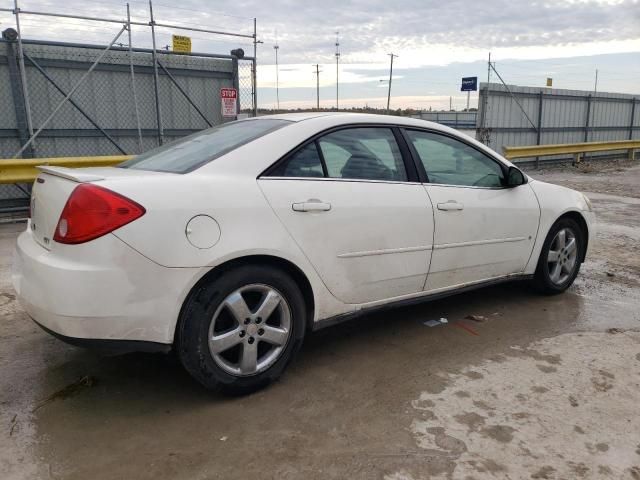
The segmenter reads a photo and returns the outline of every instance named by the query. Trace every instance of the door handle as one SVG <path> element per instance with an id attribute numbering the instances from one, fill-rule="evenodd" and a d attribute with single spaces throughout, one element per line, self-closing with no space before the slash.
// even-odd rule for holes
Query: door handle
<path id="1" fill-rule="evenodd" d="M 459 211 L 464 209 L 464 205 L 453 200 L 449 200 L 449 201 L 442 203 L 438 203 L 436 207 L 440 210 L 447 211 Z"/>
<path id="2" fill-rule="evenodd" d="M 317 199 L 310 199 L 304 202 L 293 203 L 291 208 L 295 211 L 300 212 L 314 212 L 327 211 L 331 210 L 331 204 L 329 203 L 323 202 Z"/>

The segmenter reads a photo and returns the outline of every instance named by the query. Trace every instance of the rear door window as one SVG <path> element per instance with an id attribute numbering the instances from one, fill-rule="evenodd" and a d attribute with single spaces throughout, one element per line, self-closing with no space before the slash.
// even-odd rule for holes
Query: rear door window
<path id="1" fill-rule="evenodd" d="M 281 177 L 288 177 L 311 178 L 324 177 L 324 173 L 321 159 L 318 152 L 316 142 L 311 142 L 296 152 L 285 162 L 281 164 L 269 174 L 272 176 Z"/>
<path id="2" fill-rule="evenodd" d="M 318 141 L 327 169 L 328 176 L 332 178 L 357 179 L 391 181 L 407 181 L 407 174 L 402 156 L 394 135 L 390 128 L 352 128 L 340 130 L 321 137 Z"/>

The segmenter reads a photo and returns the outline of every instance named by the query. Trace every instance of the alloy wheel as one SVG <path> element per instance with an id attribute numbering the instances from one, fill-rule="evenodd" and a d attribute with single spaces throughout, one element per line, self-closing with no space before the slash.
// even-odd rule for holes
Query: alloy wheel
<path id="1" fill-rule="evenodd" d="M 291 332 L 291 310 L 284 296 L 271 286 L 260 284 L 251 284 L 239 288 L 228 295 L 221 303 L 214 314 L 209 329 L 209 349 L 216 364 L 226 372 L 236 376 L 246 376 L 258 374 L 266 370 L 276 362 L 282 353 L 289 339 Z"/>
<path id="2" fill-rule="evenodd" d="M 558 231 L 552 241 L 549 250 L 547 258 L 549 275 L 551 282 L 557 285 L 561 285 L 569 279 L 574 272 L 578 264 L 578 248 L 576 236 L 571 228 L 565 227 Z"/>

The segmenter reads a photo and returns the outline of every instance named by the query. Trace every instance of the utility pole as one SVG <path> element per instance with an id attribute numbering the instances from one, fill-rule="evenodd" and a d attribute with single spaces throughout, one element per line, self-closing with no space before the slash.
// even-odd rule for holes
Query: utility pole
<path id="1" fill-rule="evenodd" d="M 489 87 L 491 71 L 491 52 L 489 52 L 488 60 L 487 73 L 487 81 L 486 88 L 485 92 L 481 118 L 481 127 L 484 135 L 485 124 L 486 126 L 487 113 L 489 102 Z M 488 144 L 482 139 L 483 143 Z"/>
<path id="2" fill-rule="evenodd" d="M 387 114 L 391 113 L 390 112 L 390 103 L 391 89 L 392 83 L 393 65 L 394 57 L 398 57 L 399 56 L 392 53 L 391 53 L 387 55 L 391 56 L 390 57 L 390 70 L 388 86 L 388 90 L 387 109 Z"/>
<path id="3" fill-rule="evenodd" d="M 335 56 L 336 58 L 336 110 L 340 109 L 339 108 L 339 63 L 340 55 L 339 45 L 340 47 L 339 38 L 339 33 L 340 32 L 336 31 L 336 44 L 335 42 L 336 50 Z"/>
<path id="4" fill-rule="evenodd" d="M 280 108 L 279 99 L 279 73 L 278 56 L 279 44 L 278 46 L 277 31 L 276 34 L 276 42 L 273 48 L 274 48 L 275 53 L 276 73 L 276 86 L 277 106 L 277 110 L 281 109 Z"/>
<path id="5" fill-rule="evenodd" d="M 595 78 L 594 93 L 594 97 L 597 92 L 598 78 L 598 69 L 596 69 L 595 72 Z"/>
<path id="6" fill-rule="evenodd" d="M 317 104 L 317 110 L 321 109 L 320 108 L 319 103 L 319 75 L 321 71 L 319 69 L 319 64 L 315 64 L 315 73 L 317 78 L 316 79 L 316 84 Z"/>
<path id="7" fill-rule="evenodd" d="M 449 111 L 452 111 L 453 110 L 452 105 L 452 96 L 450 96 L 450 100 L 449 105 L 450 103 L 449 107 Z"/>

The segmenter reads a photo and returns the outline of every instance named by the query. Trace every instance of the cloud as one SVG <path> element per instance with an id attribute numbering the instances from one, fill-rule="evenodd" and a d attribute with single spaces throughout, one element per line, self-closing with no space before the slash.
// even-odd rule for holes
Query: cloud
<path id="1" fill-rule="evenodd" d="M 328 63 L 334 60 L 335 31 L 339 31 L 343 62 L 351 63 L 380 62 L 390 50 L 401 55 L 399 61 L 402 65 L 404 57 L 418 53 L 423 57 L 418 64 L 441 64 L 447 57 L 442 53 L 448 48 L 456 57 L 449 55 L 447 59 L 477 57 L 476 52 L 501 49 L 513 51 L 553 47 L 565 48 L 596 43 L 636 41 L 640 39 L 640 0 L 485 0 L 481 2 L 466 0 L 348 0 L 303 1 L 299 0 L 182 0 L 177 4 L 168 0 L 159 0 L 153 3 L 157 21 L 234 32 L 253 33 L 253 16 L 258 18 L 258 37 L 266 43 L 260 46 L 261 56 L 269 63 L 273 62 L 271 48 L 275 42 L 277 31 L 282 63 Z M 81 0 L 21 0 L 24 8 L 119 18 L 125 18 L 125 0 L 92 0 L 88 3 Z M 86 38 L 96 37 L 104 42 L 112 25 L 63 20 L 52 22 L 50 18 L 25 17 L 25 30 L 45 35 L 66 30 L 71 38 L 77 30 Z M 250 45 L 251 40 L 228 37 L 214 37 L 205 33 L 193 33 L 194 46 L 209 51 L 213 48 L 223 51 L 234 45 Z M 148 21 L 148 7 L 145 1 L 131 0 L 133 19 Z M 137 43 L 149 42 L 148 28 L 133 28 Z M 169 41 L 171 30 L 158 28 L 161 43 Z M 437 57 L 434 62 L 429 57 L 429 50 L 434 49 Z"/>
<path id="2" fill-rule="evenodd" d="M 486 75 L 486 55 L 490 50 L 507 82 L 539 85 L 549 75 L 566 88 L 588 88 L 595 68 L 599 68 L 603 86 L 613 91 L 637 92 L 638 53 L 640 49 L 640 0 L 414 0 L 306 0 L 180 0 L 153 0 L 156 22 L 249 34 L 253 33 L 253 17 L 257 18 L 258 38 L 264 42 L 258 46 L 259 102 L 275 102 L 275 58 L 273 47 L 278 37 L 280 72 L 280 99 L 292 105 L 315 101 L 315 80 L 312 64 L 321 63 L 320 89 L 322 98 L 332 98 L 335 91 L 335 32 L 339 31 L 341 53 L 340 76 L 344 102 L 359 104 L 384 102 L 379 80 L 388 78 L 389 52 L 395 52 L 393 94 L 402 105 L 448 104 L 448 94 L 458 94 L 460 76 Z M 121 26 L 117 24 L 22 15 L 24 38 L 107 44 Z M 125 0 L 19 0 L 21 8 L 120 19 L 126 18 Z M 216 36 L 202 32 L 182 32 L 163 27 L 157 27 L 158 47 L 170 44 L 172 32 L 191 35 L 194 51 L 228 53 L 232 48 L 241 47 L 251 56 L 253 47 L 251 38 Z M 549 67 L 544 65 L 544 59 L 582 58 L 607 54 L 618 63 L 605 62 L 603 57 L 593 57 L 574 68 L 560 62 Z M 130 0 L 133 20 L 148 22 L 148 4 L 146 0 Z M 132 30 L 135 47 L 151 47 L 149 27 L 134 26 Z M 14 23 L 13 15 L 0 11 L 0 23 L 4 29 Z M 538 59 L 540 64 L 507 65 L 511 58 L 521 62 Z M 637 52 L 624 57 L 610 53 Z M 126 43 L 126 32 L 120 40 Z"/>
<path id="3" fill-rule="evenodd" d="M 358 63 L 391 51 L 398 52 L 425 51 L 427 46 L 447 46 L 457 51 L 470 51 L 506 48 L 543 47 L 589 44 L 596 42 L 622 41 L 639 39 L 640 5 L 637 0 L 600 1 L 550 0 L 537 1 L 507 0 L 485 0 L 481 2 L 464 0 L 406 0 L 391 2 L 384 0 L 324 0 L 320 2 L 306 2 L 283 0 L 260 3 L 240 2 L 250 11 L 267 10 L 259 16 L 261 37 L 268 43 L 274 42 L 274 32 L 278 30 L 282 57 L 285 62 L 329 61 L 333 56 L 334 30 L 340 30 L 341 47 L 345 61 Z"/>

